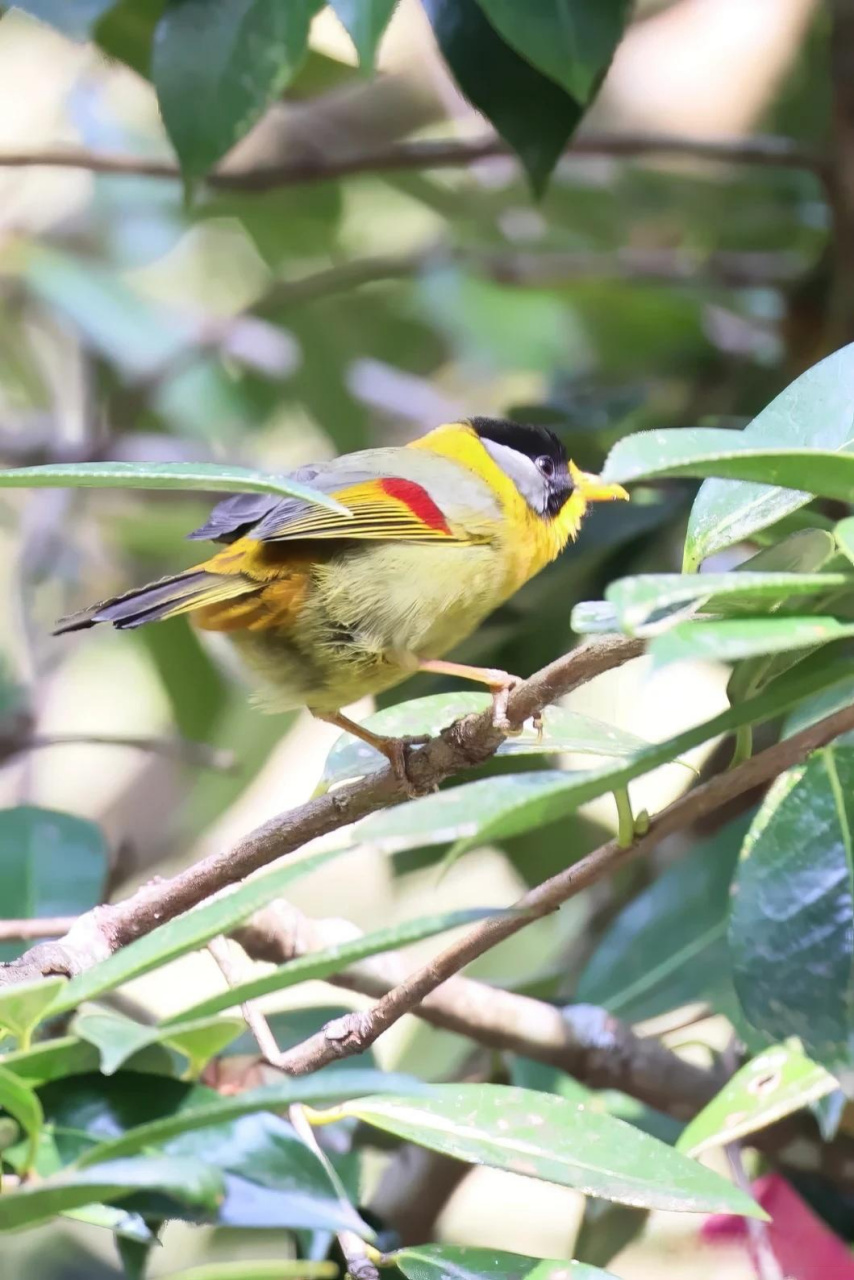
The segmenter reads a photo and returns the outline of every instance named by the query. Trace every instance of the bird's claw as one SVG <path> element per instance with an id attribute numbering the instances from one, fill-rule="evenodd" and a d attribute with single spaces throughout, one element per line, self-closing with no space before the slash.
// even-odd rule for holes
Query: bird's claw
<path id="1" fill-rule="evenodd" d="M 413 747 L 425 745 L 431 740 L 428 734 L 406 735 L 399 737 L 387 737 L 374 745 L 388 758 L 394 777 L 400 782 L 409 798 L 415 798 L 425 793 L 423 788 L 419 788 L 410 776 L 408 769 L 410 752 Z"/>
<path id="2" fill-rule="evenodd" d="M 520 678 L 505 672 L 495 671 L 495 682 L 491 685 L 493 701 L 493 727 L 509 736 L 515 736 L 521 732 L 521 728 L 512 724 L 508 719 L 507 712 L 510 693 L 523 682 Z"/>

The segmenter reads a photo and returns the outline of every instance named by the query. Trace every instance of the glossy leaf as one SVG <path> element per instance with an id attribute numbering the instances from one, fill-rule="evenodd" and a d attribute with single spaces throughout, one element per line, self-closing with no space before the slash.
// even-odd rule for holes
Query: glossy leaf
<path id="1" fill-rule="evenodd" d="M 514 0 L 477 0 L 490 23 L 510 46 L 533 66 L 566 90 L 577 102 L 586 103 L 594 94 L 621 38 L 627 17 L 626 0 L 597 0 L 592 4 L 584 0 L 540 0 L 536 5 L 522 6 Z"/>
<path id="2" fill-rule="evenodd" d="M 99 1068 L 100 1056 L 96 1046 L 70 1035 L 37 1042 L 28 1050 L 11 1052 L 0 1057 L 0 1064 L 20 1078 L 37 1087 L 51 1081 L 96 1072 Z M 160 1046 L 155 1045 L 141 1050 L 130 1059 L 128 1064 L 134 1072 L 161 1075 L 174 1075 L 174 1063 L 171 1055 Z"/>
<path id="3" fill-rule="evenodd" d="M 426 1096 L 407 1097 L 373 1096 L 348 1102 L 334 1114 L 350 1115 L 401 1138 L 460 1159 L 558 1183 L 606 1199 L 655 1208 L 700 1212 L 728 1211 L 759 1217 L 762 1211 L 745 1194 L 710 1171 L 626 1123 L 551 1095 L 508 1086 L 482 1084 L 433 1086 Z"/>
<path id="4" fill-rule="evenodd" d="M 425 1244 L 403 1248 L 390 1255 L 390 1259 L 408 1280 L 483 1280 L 488 1277 L 492 1280 L 616 1280 L 611 1273 L 575 1261 L 542 1259 L 496 1250 L 465 1246 Z"/>
<path id="5" fill-rule="evenodd" d="M 851 834 L 854 823 L 854 747 L 838 745 L 819 750 L 804 764 L 782 775 L 771 789 L 748 834 L 736 876 L 729 935 L 736 989 L 747 1023 L 773 1041 L 797 1035 L 809 1056 L 832 1070 L 850 1062 L 854 1024 L 852 992 L 854 988 L 854 854 Z"/>
<path id="6" fill-rule="evenodd" d="M 24 983 L 0 986 L 0 1028 L 10 1033 L 25 1045 L 33 1031 L 67 983 L 65 978 L 57 976 Z"/>
<path id="7" fill-rule="evenodd" d="M 0 1196 L 0 1231 L 33 1226 L 66 1211 L 99 1201 L 113 1202 L 139 1191 L 151 1191 L 207 1215 L 213 1215 L 224 1195 L 223 1183 L 219 1172 L 202 1161 L 140 1157 L 136 1159 L 111 1161 L 85 1169 L 72 1169 L 41 1181 L 25 1184 Z"/>
<path id="8" fill-rule="evenodd" d="M 848 501 L 854 496 L 854 453 L 816 447 L 789 447 L 774 442 L 753 443 L 745 431 L 717 428 L 685 428 L 643 432 L 625 437 L 614 446 L 603 469 L 603 479 L 608 482 L 628 483 L 644 479 L 673 476 L 708 477 L 754 481 L 795 491 L 789 499 L 781 498 L 770 513 L 777 520 L 783 501 L 804 506 L 814 495 Z M 702 555 L 749 536 L 749 528 L 733 523 L 727 527 L 726 541 L 722 532 L 714 542 L 704 541 Z M 701 557 L 699 550 L 687 557 L 686 567 L 694 567 Z"/>
<path id="9" fill-rule="evenodd" d="M 615 609 L 622 630 L 631 635 L 646 637 L 673 626 L 684 613 L 698 609 L 705 613 L 725 612 L 736 607 L 763 613 L 771 606 L 793 597 L 812 595 L 848 587 L 854 590 L 854 576 L 837 573 L 819 573 L 813 574 L 735 571 L 727 573 L 682 574 L 645 574 L 618 580 L 607 589 L 606 598 Z"/>
<path id="10" fill-rule="evenodd" d="M 638 1022 L 704 999 L 717 1008 L 733 999 L 727 938 L 730 886 L 747 823 L 741 820 L 728 824 L 719 834 L 698 844 L 687 856 L 674 863 L 624 908 L 604 933 L 580 978 L 575 999 L 604 1008 L 625 1021 Z"/>
<path id="11" fill-rule="evenodd" d="M 187 1077 L 195 1078 L 208 1062 L 244 1031 L 243 1019 L 176 1019 L 171 1026 L 144 1025 L 116 1012 L 94 1010 L 79 1014 L 73 1024 L 77 1035 L 97 1048 L 100 1056 L 100 1069 L 106 1075 L 110 1075 L 144 1048 L 161 1042 L 176 1050 L 188 1059 Z"/>
<path id="12" fill-rule="evenodd" d="M 786 711 L 811 694 L 849 678 L 851 668 L 842 660 L 786 674 L 754 698 L 742 700 L 725 712 L 665 742 L 649 746 L 627 760 L 577 773 L 554 770 L 487 778 L 446 790 L 367 817 L 354 830 L 354 843 L 370 844 L 387 853 L 456 841 L 451 857 L 475 846 L 499 840 L 561 819 L 587 801 L 627 785 L 631 780 L 675 760 L 685 752 L 713 738 L 747 724 L 756 723 Z"/>
<path id="13" fill-rule="evenodd" d="M 164 122 L 187 180 L 199 179 L 242 138 L 279 96 L 295 74 L 306 53 L 310 21 L 323 0 L 290 0 L 285 4 L 272 4 L 267 0 L 169 0 L 155 34 L 152 73 Z"/>
<path id="14" fill-rule="evenodd" d="M 408 945 L 502 912 L 500 908 L 452 911 L 399 924 L 297 958 L 279 966 L 272 972 L 239 984 L 197 1003 L 179 1015 L 181 1021 L 190 1018 L 202 1018 L 264 995 L 288 988 L 306 981 L 326 978 L 367 957 Z M 169 1026 L 167 1022 L 162 1028 L 164 1035 Z"/>
<path id="15" fill-rule="evenodd" d="M 520 734 L 506 740 L 499 748 L 497 755 L 557 754 L 570 752 L 617 758 L 625 757 L 648 745 L 643 739 L 618 728 L 560 706 L 545 709 L 543 737 L 527 724 Z M 436 735 L 464 716 L 482 712 L 492 705 L 489 695 L 471 692 L 456 692 L 429 696 L 383 709 L 365 719 L 362 723 L 375 732 L 392 736 Z M 356 777 L 367 776 L 388 766 L 386 758 L 350 734 L 341 734 L 327 758 L 319 789 L 324 791 L 334 784 Z"/>
<path id="16" fill-rule="evenodd" d="M 136 1125 L 120 1136 L 100 1143 L 86 1154 L 83 1163 L 89 1164 L 135 1153 L 147 1147 L 162 1144 L 184 1134 L 232 1121 L 257 1112 L 281 1112 L 296 1103 L 324 1103 L 374 1090 L 378 1087 L 409 1093 L 418 1085 L 412 1078 L 369 1070 L 347 1070 L 341 1069 L 303 1078 L 291 1078 L 278 1083 L 230 1096 L 218 1095 L 207 1089 L 200 1095 L 204 1100 L 196 1105 L 186 1105 L 179 1112 Z"/>
<path id="17" fill-rule="evenodd" d="M 854 372 L 854 345 L 848 345 L 807 370 L 770 403 L 744 430 L 743 439 L 752 446 L 803 447 L 851 453 L 854 448 L 854 425 L 851 418 L 850 389 Z M 761 483 L 725 483 L 718 479 L 705 480 L 693 504 L 686 536 L 685 555 L 686 567 L 694 567 L 713 553 L 747 537 L 799 509 L 809 501 L 809 492 L 814 482 L 806 469 L 800 480 L 794 477 L 797 488 L 776 488 L 764 482 L 774 478 L 769 475 L 750 476 Z"/>
<path id="18" fill-rule="evenodd" d="M 367 71 L 373 68 L 380 42 L 394 10 L 398 0 L 328 0 L 331 7 L 350 36 L 359 58 L 360 66 Z"/>
<path id="19" fill-rule="evenodd" d="M 280 893 L 287 884 L 323 865 L 344 850 L 331 850 L 307 857 L 296 857 L 271 872 L 248 880 L 233 892 L 216 898 L 158 927 L 91 968 L 71 979 L 50 1011 L 54 1014 L 68 1010 L 203 945 L 219 934 L 228 932 Z"/>
<path id="20" fill-rule="evenodd" d="M 103 488 L 167 489 L 184 491 L 201 490 L 209 493 L 228 492 L 254 492 L 296 497 L 342 513 L 347 511 L 340 504 L 306 485 L 283 476 L 262 473 L 246 468 L 206 463 L 167 463 L 145 464 L 116 462 L 60 464 L 0 470 L 0 487 Z"/>
<path id="21" fill-rule="evenodd" d="M 678 1148 L 694 1156 L 710 1148 L 737 1141 L 775 1122 L 836 1090 L 839 1082 L 823 1068 L 795 1048 L 782 1044 L 771 1047 L 743 1066 L 704 1109 L 695 1117 L 682 1133 L 677 1144 Z"/>
<path id="22" fill-rule="evenodd" d="M 164 1280 L 289 1280 L 290 1276 L 297 1280 L 336 1280 L 340 1270 L 335 1262 L 289 1258 L 280 1260 L 248 1259 L 238 1262 L 213 1262 L 164 1276 Z"/>
<path id="23" fill-rule="evenodd" d="M 0 811 L 0 900 L 4 914 L 11 918 L 24 918 L 75 915 L 86 911 L 101 901 L 107 875 L 108 853 L 103 833 L 96 824 L 69 814 L 27 805 Z M 0 959 L 9 961 L 25 949 L 20 944 L 0 944 Z"/>
<path id="24" fill-rule="evenodd" d="M 519 156 L 526 170 L 535 193 L 541 194 L 561 153 L 582 116 L 583 109 L 579 102 L 553 81 L 541 74 L 502 40 L 475 0 L 424 0 L 424 5 L 441 52 L 462 92 L 489 121 Z"/>
<path id="25" fill-rule="evenodd" d="M 24 1169 L 28 1171 L 33 1165 L 43 1122 L 42 1108 L 35 1093 L 14 1073 L 0 1065 L 0 1108 L 15 1120 L 29 1137 L 29 1152 L 24 1164 Z"/>
<path id="26" fill-rule="evenodd" d="M 732 662 L 763 655 L 778 654 L 813 648 L 854 635 L 854 623 L 844 623 L 834 617 L 807 616 L 803 617 L 780 617 L 681 623 L 653 640 L 649 650 L 656 664 L 661 665 L 687 659 Z"/>

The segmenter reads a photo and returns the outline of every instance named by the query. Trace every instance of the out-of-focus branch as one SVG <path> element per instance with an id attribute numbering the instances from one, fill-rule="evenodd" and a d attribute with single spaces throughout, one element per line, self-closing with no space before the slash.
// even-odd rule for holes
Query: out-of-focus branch
<path id="1" fill-rule="evenodd" d="M 476 139 L 422 140 L 394 143 L 378 149 L 336 157 L 313 152 L 282 163 L 242 169 L 225 166 L 206 177 L 209 187 L 248 191 L 264 191 L 279 187 L 338 179 L 355 174 L 467 166 L 488 158 L 513 156 L 511 151 L 495 134 Z M 812 172 L 824 181 L 828 167 L 824 158 L 788 138 L 771 136 L 704 138 L 666 134 L 621 132 L 583 134 L 574 140 L 566 155 L 624 158 L 679 156 L 711 162 L 797 169 Z M 142 177 L 176 181 L 181 177 L 179 167 L 172 161 L 68 147 L 59 147 L 0 153 L 0 168 L 52 167 L 78 169 L 100 174 Z"/>
<path id="2" fill-rule="evenodd" d="M 832 35 L 830 46 L 833 112 L 833 164 L 828 188 L 833 225 L 834 272 L 830 300 L 830 316 L 827 346 L 831 349 L 854 338 L 854 0 L 830 0 Z"/>
<path id="3" fill-rule="evenodd" d="M 0 967 L 0 986 L 26 981 L 47 973 L 77 974 L 138 937 L 315 838 L 351 824 L 373 812 L 406 799 L 413 788 L 426 794 L 452 775 L 487 761 L 507 735 L 494 726 L 491 709 L 480 715 L 465 717 L 409 756 L 407 783 L 388 768 L 357 782 L 313 800 L 262 825 L 231 849 L 199 861 L 173 878 L 150 883 L 122 902 L 97 907 L 79 918 L 65 938 L 37 946 L 17 960 Z M 580 684 L 639 655 L 644 649 L 641 641 L 614 636 L 580 646 L 512 690 L 507 707 L 508 724 L 517 726 Z"/>

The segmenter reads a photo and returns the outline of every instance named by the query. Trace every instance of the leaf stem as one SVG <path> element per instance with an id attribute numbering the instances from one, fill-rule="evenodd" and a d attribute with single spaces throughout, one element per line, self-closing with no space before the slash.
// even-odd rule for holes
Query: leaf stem
<path id="1" fill-rule="evenodd" d="M 627 786 L 613 790 L 613 794 L 617 810 L 618 821 L 617 842 L 620 848 L 626 849 L 631 846 L 635 838 L 635 819 Z"/>

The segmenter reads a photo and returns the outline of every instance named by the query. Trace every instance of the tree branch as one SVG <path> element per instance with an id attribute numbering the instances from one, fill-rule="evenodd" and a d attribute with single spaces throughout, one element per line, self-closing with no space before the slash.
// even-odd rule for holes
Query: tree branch
<path id="1" fill-rule="evenodd" d="M 495 134 L 476 139 L 420 140 L 394 143 L 380 149 L 347 155 L 308 154 L 285 163 L 243 169 L 226 167 L 208 175 L 206 182 L 212 188 L 260 192 L 284 186 L 332 180 L 356 174 L 469 166 L 486 158 L 513 157 L 513 153 Z M 827 160 L 785 137 L 767 136 L 709 138 L 640 132 L 602 133 L 583 134 L 575 139 L 566 154 L 571 157 L 588 156 L 626 158 L 657 156 L 679 156 L 705 161 L 805 170 L 827 181 Z M 48 167 L 77 169 L 105 175 L 146 177 L 174 181 L 180 180 L 180 169 L 172 160 L 152 160 L 130 155 L 66 147 L 56 147 L 28 151 L 0 153 L 0 168 Z"/>
<path id="2" fill-rule="evenodd" d="M 628 860 L 651 851 L 665 837 L 683 829 L 741 793 L 768 782 L 840 734 L 854 728 L 854 706 L 849 706 L 694 789 L 669 806 L 653 820 L 647 833 L 626 849 L 613 840 L 520 897 L 509 913 L 487 918 L 384 996 L 372 1010 L 336 1019 L 315 1035 L 283 1055 L 279 1065 L 290 1074 L 308 1074 L 335 1060 L 362 1052 L 401 1017 L 416 1008 L 424 998 L 470 962 L 533 922 L 557 910 L 562 904 L 623 865 Z"/>
<path id="3" fill-rule="evenodd" d="M 84 970 L 121 947 L 313 839 L 357 821 L 376 810 L 405 800 L 410 792 L 389 767 L 381 772 L 318 798 L 263 824 L 230 850 L 206 858 L 170 879 L 152 882 L 119 904 L 100 906 L 80 917 L 66 936 L 56 942 L 42 944 L 0 969 L 0 986 L 25 981 L 50 973 L 73 975 Z M 507 714 L 511 725 L 521 725 L 536 712 L 590 679 L 641 654 L 644 642 L 615 636 L 580 646 L 521 684 L 510 696 Z M 493 726 L 491 710 L 456 722 L 409 758 L 408 771 L 412 786 L 426 794 L 452 775 L 487 761 L 506 736 Z"/>

